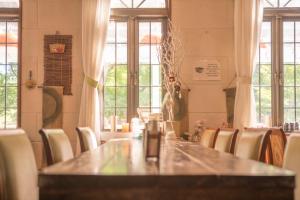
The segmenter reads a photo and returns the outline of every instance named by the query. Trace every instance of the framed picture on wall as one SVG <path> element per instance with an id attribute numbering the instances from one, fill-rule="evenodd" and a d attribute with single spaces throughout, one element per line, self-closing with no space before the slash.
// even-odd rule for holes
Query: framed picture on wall
<path id="1" fill-rule="evenodd" d="M 202 60 L 195 66 L 193 66 L 193 80 L 197 80 L 202 81 L 200 80 L 207 81 L 220 81 L 221 79 L 221 68 L 220 63 L 216 60 Z"/>

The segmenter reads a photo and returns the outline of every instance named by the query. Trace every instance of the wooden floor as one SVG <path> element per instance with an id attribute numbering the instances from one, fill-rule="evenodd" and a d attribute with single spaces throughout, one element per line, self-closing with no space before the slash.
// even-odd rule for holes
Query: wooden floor
<path id="1" fill-rule="evenodd" d="M 146 162 L 144 158 L 142 141 L 138 140 L 124 139 L 110 141 L 92 152 L 87 152 L 72 160 L 52 166 L 43 170 L 39 175 L 40 200 L 60 199 L 69 200 L 81 200 L 116 199 L 121 200 L 126 199 L 154 199 L 175 200 L 179 199 L 202 200 L 216 199 L 229 200 L 292 200 L 294 187 L 294 173 L 254 161 L 240 159 L 235 157 L 230 154 L 220 153 L 212 149 L 205 148 L 200 145 L 181 141 L 163 142 L 161 149 L 161 155 L 159 165 L 152 162 Z"/>

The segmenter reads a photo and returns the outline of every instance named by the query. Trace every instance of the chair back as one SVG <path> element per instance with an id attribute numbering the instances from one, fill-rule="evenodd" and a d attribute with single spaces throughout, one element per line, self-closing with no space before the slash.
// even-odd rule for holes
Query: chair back
<path id="1" fill-rule="evenodd" d="M 76 129 L 78 133 L 80 143 L 81 151 L 82 152 L 89 151 L 94 149 L 97 148 L 97 140 L 94 132 L 88 127 L 77 127 Z"/>
<path id="2" fill-rule="evenodd" d="M 205 129 L 203 133 L 201 134 L 200 139 L 200 144 L 204 146 L 205 147 L 212 148 L 214 147 L 215 137 L 215 136 L 219 130 L 220 129 L 215 130 L 217 129 Z"/>
<path id="3" fill-rule="evenodd" d="M 233 154 L 236 141 L 238 132 L 238 129 L 234 130 L 235 129 L 221 129 L 216 135 L 215 144 L 214 149 L 222 152 L 231 153 Z"/>
<path id="4" fill-rule="evenodd" d="M 243 158 L 248 159 L 265 162 L 266 156 L 265 157 L 268 143 L 270 139 L 271 130 L 246 130 L 238 134 L 238 139 L 234 153 L 237 156 Z"/>
<path id="5" fill-rule="evenodd" d="M 270 135 L 270 140 L 267 146 L 266 153 L 265 157 L 266 157 L 265 163 L 274 165 L 278 167 L 282 167 L 285 147 L 287 140 L 286 136 L 282 128 L 278 128 L 274 127 L 275 128 L 246 128 L 246 130 L 255 131 L 266 131 L 270 130 L 272 131 Z"/>
<path id="6" fill-rule="evenodd" d="M 47 164 L 50 165 L 60 162 L 68 160 L 74 157 L 74 156 L 70 142 L 68 137 L 64 132 L 62 129 L 42 129 L 38 132 L 41 134 L 44 145 L 45 151 L 46 152 Z"/>
<path id="7" fill-rule="evenodd" d="M 37 177 L 38 173 L 37 170 L 36 162 L 31 144 L 27 136 L 24 131 L 20 129 L 14 130 L 0 130 L 0 167 L 1 187 L 1 199 L 8 200 L 38 200 L 38 194 Z"/>
<path id="8" fill-rule="evenodd" d="M 288 138 L 286 147 L 284 155 L 283 168 L 294 171 L 296 174 L 296 183 L 295 196 L 295 200 L 300 200 L 300 161 L 299 157 L 300 151 L 300 135 L 295 134 L 291 134 Z"/>

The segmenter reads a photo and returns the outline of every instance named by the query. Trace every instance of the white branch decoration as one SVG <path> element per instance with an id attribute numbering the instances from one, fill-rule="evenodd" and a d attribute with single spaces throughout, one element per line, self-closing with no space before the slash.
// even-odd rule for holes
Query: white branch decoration
<path id="1" fill-rule="evenodd" d="M 173 121 L 174 119 L 174 113 L 175 97 L 177 94 L 180 99 L 181 97 L 181 88 L 182 82 L 180 78 L 180 70 L 183 62 L 184 56 L 184 52 L 182 43 L 179 37 L 179 31 L 171 21 L 172 20 L 168 20 L 167 25 L 167 30 L 159 48 L 159 59 L 162 66 L 163 80 L 163 86 L 166 91 L 166 94 L 163 101 L 163 104 L 168 112 L 168 120 Z"/>

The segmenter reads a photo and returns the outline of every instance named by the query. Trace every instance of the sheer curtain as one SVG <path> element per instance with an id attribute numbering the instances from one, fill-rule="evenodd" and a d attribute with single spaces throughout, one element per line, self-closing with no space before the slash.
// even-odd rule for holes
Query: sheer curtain
<path id="1" fill-rule="evenodd" d="M 262 20 L 263 20 L 263 0 L 235 0 L 234 22 L 235 44 L 235 64 L 237 76 L 237 88 L 235 101 L 234 120 L 234 127 L 241 130 L 245 127 L 255 126 L 256 122 L 256 116 L 255 103 L 254 96 L 251 83 L 252 83 L 252 76 L 254 68 L 256 55 L 257 50 L 260 36 Z"/>
<path id="2" fill-rule="evenodd" d="M 99 95 L 103 85 L 99 82 L 103 73 L 104 68 L 102 64 L 102 59 L 105 45 L 106 37 L 110 16 L 110 0 L 83 0 L 82 3 L 82 64 L 85 77 L 84 78 L 81 101 L 79 120 L 79 126 L 89 127 L 94 130 L 99 143 L 100 137 L 100 108 L 100 104 L 99 100 L 102 98 Z"/>

